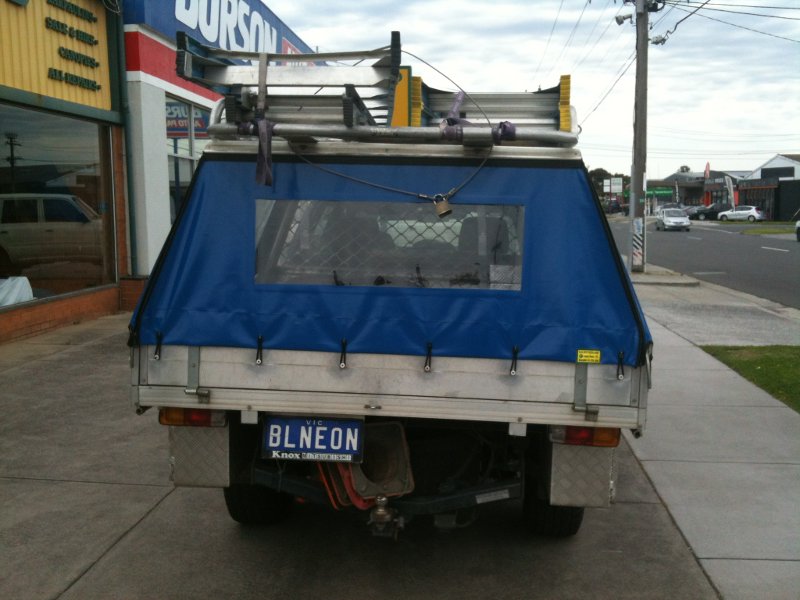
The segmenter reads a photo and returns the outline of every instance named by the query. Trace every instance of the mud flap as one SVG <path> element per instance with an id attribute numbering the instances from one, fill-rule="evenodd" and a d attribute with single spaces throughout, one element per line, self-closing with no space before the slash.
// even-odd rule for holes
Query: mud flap
<path id="1" fill-rule="evenodd" d="M 605 448 L 570 445 L 556 443 L 552 444 L 552 454 L 549 498 L 551 506 L 604 507 L 609 506 L 613 485 L 612 479 L 614 455 L 614 448 Z"/>
<path id="2" fill-rule="evenodd" d="M 180 427 L 170 426 L 169 433 L 171 478 L 176 486 L 201 487 L 226 487 L 230 486 L 229 461 L 229 427 Z"/>

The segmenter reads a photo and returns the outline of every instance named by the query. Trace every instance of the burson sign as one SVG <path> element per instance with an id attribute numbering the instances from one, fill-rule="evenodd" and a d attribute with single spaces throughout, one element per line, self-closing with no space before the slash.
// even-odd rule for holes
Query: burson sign
<path id="1" fill-rule="evenodd" d="M 310 48 L 259 0 L 141 0 L 137 2 L 124 2 L 124 18 L 126 25 L 145 24 L 173 40 L 177 31 L 184 31 L 199 41 L 224 49 L 276 53 L 311 52 Z"/>

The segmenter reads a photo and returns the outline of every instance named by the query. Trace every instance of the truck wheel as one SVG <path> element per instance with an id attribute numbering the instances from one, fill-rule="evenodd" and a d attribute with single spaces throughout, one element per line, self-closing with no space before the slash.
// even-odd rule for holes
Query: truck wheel
<path id="1" fill-rule="evenodd" d="M 534 534 L 551 537 L 567 537 L 575 535 L 580 528 L 584 514 L 584 507 L 558 506 L 550 505 L 547 501 L 537 498 L 535 494 L 529 494 L 523 499 L 523 515 L 525 524 L 529 531 Z"/>
<path id="2" fill-rule="evenodd" d="M 288 516 L 291 510 L 293 499 L 289 495 L 258 486 L 241 484 L 236 484 L 224 489 L 225 502 L 230 516 L 236 521 L 244 525 L 268 525 L 282 521 Z"/>
<path id="3" fill-rule="evenodd" d="M 528 531 L 536 535 L 552 537 L 568 537 L 576 534 L 582 523 L 584 512 L 584 507 L 556 506 L 549 503 L 548 494 L 550 475 L 548 467 L 552 451 L 552 443 L 541 434 L 532 438 L 524 466 L 523 521 Z"/>

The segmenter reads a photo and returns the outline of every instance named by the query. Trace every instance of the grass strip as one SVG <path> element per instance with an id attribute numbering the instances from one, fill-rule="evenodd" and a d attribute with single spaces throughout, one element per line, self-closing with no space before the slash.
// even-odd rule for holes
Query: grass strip
<path id="1" fill-rule="evenodd" d="M 701 348 L 753 383 L 784 403 L 800 414 L 800 346 L 724 346 L 708 345 Z"/>
<path id="2" fill-rule="evenodd" d="M 740 233 L 747 235 L 761 235 L 784 234 L 791 234 L 795 233 L 795 228 L 787 226 L 774 226 L 772 227 L 759 227 L 745 230 Z"/>

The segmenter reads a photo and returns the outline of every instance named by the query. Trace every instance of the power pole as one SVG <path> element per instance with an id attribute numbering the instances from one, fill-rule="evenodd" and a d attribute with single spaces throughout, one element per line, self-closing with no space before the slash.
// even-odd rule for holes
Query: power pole
<path id="1" fill-rule="evenodd" d="M 630 272 L 645 272 L 646 258 L 645 182 L 647 137 L 648 37 L 648 8 L 649 0 L 635 0 L 636 14 L 636 69 L 632 174 L 630 185 L 631 245 L 629 261 Z"/>
<path id="2" fill-rule="evenodd" d="M 10 148 L 10 156 L 6 158 L 6 161 L 10 163 L 10 188 L 11 193 L 15 193 L 15 169 L 16 163 L 19 158 L 15 156 L 15 147 L 22 145 L 17 140 L 19 134 L 6 132 L 4 136 L 8 139 L 6 143 Z"/>

